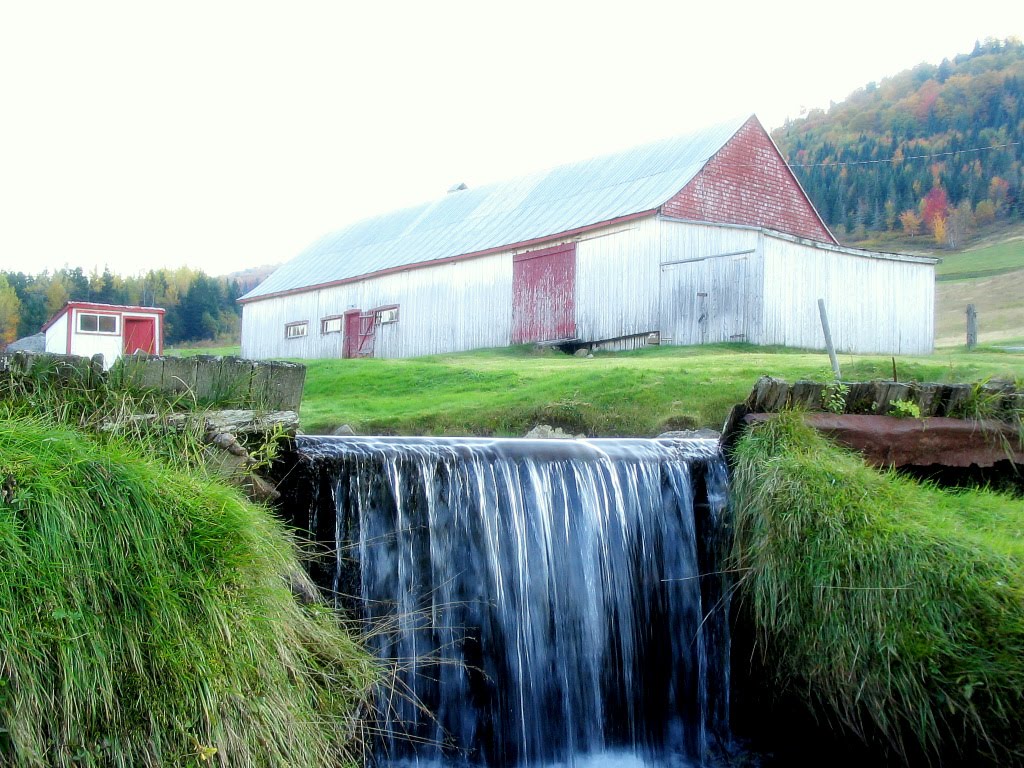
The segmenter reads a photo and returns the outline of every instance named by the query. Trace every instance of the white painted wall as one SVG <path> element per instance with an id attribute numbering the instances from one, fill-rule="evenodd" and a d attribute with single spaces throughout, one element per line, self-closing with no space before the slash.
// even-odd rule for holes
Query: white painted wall
<path id="1" fill-rule="evenodd" d="M 576 336 L 584 341 L 610 340 L 658 330 L 659 252 L 659 221 L 652 216 L 622 225 L 586 234 L 578 241 L 576 271 Z"/>
<path id="2" fill-rule="evenodd" d="M 709 225 L 662 220 L 660 235 L 661 246 L 660 287 L 660 329 L 664 343 L 691 344 L 745 341 L 759 344 L 763 263 L 759 251 L 760 233 L 758 229 Z"/>
<path id="3" fill-rule="evenodd" d="M 62 354 L 67 354 L 67 342 L 68 314 L 66 311 L 46 330 L 45 335 L 46 344 L 45 349 L 47 353 Z"/>
<path id="4" fill-rule="evenodd" d="M 298 358 L 341 357 L 344 333 L 320 334 L 321 318 L 342 314 L 349 309 L 367 310 L 382 306 L 399 304 L 398 322 L 379 326 L 376 332 L 375 357 L 405 357 L 509 344 L 511 332 L 512 260 L 508 253 L 405 271 L 344 285 L 318 289 L 299 294 L 277 297 L 244 305 L 242 325 L 242 355 L 256 359 L 278 357 Z M 306 338 L 284 339 L 284 324 L 301 321 L 309 322 Z"/>
<path id="5" fill-rule="evenodd" d="M 242 355 L 253 359 L 341 357 L 344 334 L 320 335 L 320 319 L 354 309 L 366 310 L 381 306 L 399 304 L 399 322 L 378 327 L 375 348 L 376 357 L 405 357 L 510 345 L 512 332 L 513 254 L 546 248 L 575 240 L 563 237 L 527 248 L 385 275 L 352 283 L 243 304 Z M 658 315 L 644 296 L 657 295 L 657 223 L 652 219 L 607 228 L 583 235 L 577 245 L 577 335 L 590 334 L 584 338 L 611 338 L 656 329 Z M 286 340 L 284 330 L 287 323 L 308 322 L 306 337 Z"/>
<path id="6" fill-rule="evenodd" d="M 820 245 L 748 227 L 683 222 L 652 216 L 570 238 L 554 239 L 525 250 L 546 248 L 573 240 L 577 242 L 576 287 L 576 336 L 584 342 L 608 341 L 604 348 L 631 348 L 641 345 L 647 333 L 659 330 L 666 341 L 693 343 L 735 340 L 809 348 L 824 348 L 816 307 L 819 296 L 826 299 L 834 337 L 840 349 L 851 352 L 922 353 L 932 349 L 934 265 L 913 257 L 889 256 Z M 513 249 L 501 253 L 399 272 L 348 284 L 250 302 L 243 306 L 242 355 L 253 359 L 341 357 L 344 333 L 321 334 L 321 318 L 399 304 L 399 321 L 377 327 L 374 354 L 378 357 L 410 357 L 511 344 Z M 308 322 L 306 337 L 285 339 L 285 325 L 296 322 Z M 693 324 L 703 311 L 712 319 L 703 327 Z M 698 293 L 708 293 L 704 307 L 698 303 Z"/>
<path id="7" fill-rule="evenodd" d="M 824 298 L 833 340 L 838 350 L 851 353 L 926 354 L 932 352 L 934 340 L 934 263 L 917 257 L 880 254 L 826 246 L 810 246 L 782 236 L 761 235 L 764 263 L 763 323 L 759 343 L 823 349 L 824 343 L 817 304 L 818 298 Z"/>

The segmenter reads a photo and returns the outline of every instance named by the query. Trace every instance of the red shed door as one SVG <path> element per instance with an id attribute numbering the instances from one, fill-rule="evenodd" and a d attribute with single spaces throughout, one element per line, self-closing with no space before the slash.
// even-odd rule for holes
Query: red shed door
<path id="1" fill-rule="evenodd" d="M 123 324 L 124 354 L 131 354 L 140 351 L 150 354 L 156 354 L 156 318 L 123 317 Z"/>
<path id="2" fill-rule="evenodd" d="M 576 251 L 575 242 L 551 248 L 515 255 L 513 259 L 513 320 L 512 343 L 567 340 L 575 337 L 575 291 Z"/>

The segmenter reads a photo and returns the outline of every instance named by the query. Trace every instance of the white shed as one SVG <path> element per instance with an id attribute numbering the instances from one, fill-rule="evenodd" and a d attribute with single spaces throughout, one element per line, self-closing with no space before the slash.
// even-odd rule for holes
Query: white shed
<path id="1" fill-rule="evenodd" d="M 163 354 L 164 308 L 116 305 L 73 301 L 68 303 L 44 325 L 47 352 L 91 357 L 96 354 L 103 354 L 105 368 L 109 369 L 121 355 L 141 351 L 150 354 Z"/>
<path id="2" fill-rule="evenodd" d="M 433 202 L 367 219 L 321 239 L 243 297 L 242 352 L 245 357 L 404 357 L 535 342 L 610 349 L 633 349 L 654 340 L 681 345 L 743 340 L 755 344 L 823 348 L 816 301 L 824 298 L 837 349 L 857 353 L 921 354 L 933 347 L 934 259 L 840 247 L 755 116 L 684 136 L 476 189 L 457 189 Z"/>

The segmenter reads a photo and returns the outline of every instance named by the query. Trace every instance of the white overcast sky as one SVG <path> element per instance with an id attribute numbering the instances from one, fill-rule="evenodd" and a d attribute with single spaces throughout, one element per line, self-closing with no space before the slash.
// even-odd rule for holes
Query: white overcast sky
<path id="1" fill-rule="evenodd" d="M 319 236 L 366 216 L 435 198 L 456 182 L 478 185 L 687 131 L 740 115 L 757 113 L 768 128 L 920 62 L 970 52 L 976 39 L 1024 37 L 1024 3 L 1019 0 L 737 1 L 511 2 L 317 2 L 203 1 L 147 2 L 8 0 L 0 3 L 0 269 L 34 272 L 66 266 L 131 273 L 186 264 L 214 274 L 286 261 Z"/>

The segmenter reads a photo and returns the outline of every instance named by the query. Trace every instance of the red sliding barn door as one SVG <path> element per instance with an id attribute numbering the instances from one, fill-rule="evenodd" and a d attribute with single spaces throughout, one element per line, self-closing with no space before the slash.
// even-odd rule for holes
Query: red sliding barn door
<path id="1" fill-rule="evenodd" d="M 513 318 L 512 343 L 567 340 L 575 336 L 575 295 L 576 249 L 575 242 L 554 247 L 520 254 L 513 256 Z"/>

